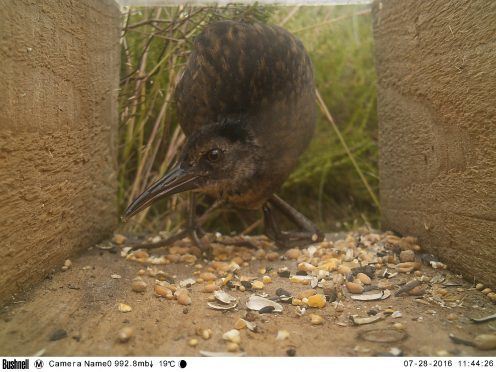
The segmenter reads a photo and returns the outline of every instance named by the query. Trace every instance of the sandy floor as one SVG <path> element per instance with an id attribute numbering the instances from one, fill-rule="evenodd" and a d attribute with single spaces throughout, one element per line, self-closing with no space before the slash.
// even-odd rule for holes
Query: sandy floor
<path id="1" fill-rule="evenodd" d="M 227 352 L 228 344 L 223 338 L 224 333 L 234 328 L 238 318 L 248 319 L 256 325 L 256 333 L 244 328 L 240 330 L 239 351 L 249 356 L 357 356 L 380 355 L 387 353 L 407 355 L 458 355 L 496 355 L 496 350 L 480 350 L 474 347 L 455 343 L 448 337 L 450 333 L 470 341 L 479 334 L 495 334 L 496 320 L 475 325 L 469 317 L 481 318 L 496 312 L 496 306 L 483 294 L 468 283 L 448 271 L 422 265 L 420 273 L 399 273 L 388 280 L 380 277 L 387 266 L 392 274 L 397 264 L 375 264 L 377 270 L 372 282 L 389 289 L 391 296 L 385 300 L 365 301 L 352 300 L 345 286 L 335 277 L 337 301 L 325 304 L 323 308 L 307 308 L 303 315 L 298 315 L 298 307 L 290 303 L 283 303 L 283 312 L 261 314 L 246 309 L 246 301 L 252 293 L 274 295 L 277 288 L 283 288 L 293 295 L 310 288 L 309 284 L 296 283 L 277 274 L 277 268 L 287 266 L 293 276 L 297 271 L 298 261 L 273 254 L 268 262 L 259 251 L 259 259 L 253 259 L 236 271 L 232 283 L 240 276 L 262 279 L 264 275 L 269 276 L 273 282 L 266 283 L 263 289 L 241 291 L 223 286 L 224 290 L 238 299 L 238 305 L 235 310 L 225 311 L 211 309 L 206 305 L 211 293 L 203 293 L 206 283 L 195 283 L 188 289 L 192 302 L 190 306 L 183 306 L 173 299 L 159 298 L 153 294 L 155 278 L 145 274 L 142 280 L 148 284 L 144 292 L 138 293 L 131 289 L 132 279 L 136 277 L 140 269 L 146 269 L 149 264 L 127 260 L 119 254 L 120 249 L 104 250 L 93 247 L 79 257 L 72 259 L 72 266 L 67 270 L 58 272 L 35 288 L 23 295 L 23 300 L 5 307 L 0 311 L 0 355 L 9 355 L 102 355 L 200 355 L 200 351 Z M 177 283 L 188 278 L 198 278 L 199 272 L 207 272 L 210 263 L 198 260 L 193 264 L 178 263 L 153 266 L 164 271 Z M 414 278 L 421 280 L 424 291 L 413 295 L 394 296 L 400 287 Z M 377 313 L 383 316 L 373 324 L 355 325 L 349 316 L 367 317 Z M 130 327 L 133 333 L 127 342 L 119 342 L 118 333 L 124 327 Z M 319 314 L 323 319 L 323 324 L 311 325 L 310 314 Z M 212 331 L 211 338 L 204 339 L 197 333 L 199 329 Z M 128 312 L 119 312 L 118 303 L 128 304 L 132 310 Z"/>

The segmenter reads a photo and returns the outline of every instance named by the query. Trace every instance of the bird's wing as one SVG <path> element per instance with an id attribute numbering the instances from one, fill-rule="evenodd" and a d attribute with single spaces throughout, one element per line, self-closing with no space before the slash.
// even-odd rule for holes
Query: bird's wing
<path id="1" fill-rule="evenodd" d="M 176 88 L 177 113 L 181 126 L 187 135 L 204 125 L 218 121 L 231 115 L 251 114 L 270 106 L 277 102 L 291 102 L 292 97 L 297 98 L 313 90 L 313 80 L 311 62 L 301 42 L 281 27 L 230 21 L 221 21 L 209 25 L 195 40 L 193 49 L 183 74 Z"/>

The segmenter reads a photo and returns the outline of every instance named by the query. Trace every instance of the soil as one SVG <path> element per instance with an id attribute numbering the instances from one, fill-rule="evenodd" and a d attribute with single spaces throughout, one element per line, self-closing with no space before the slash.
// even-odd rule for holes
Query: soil
<path id="1" fill-rule="evenodd" d="M 155 297 L 153 287 L 155 278 L 142 274 L 143 280 L 149 284 L 143 293 L 134 292 L 130 286 L 137 273 L 152 265 L 124 259 L 116 247 L 104 250 L 92 247 L 75 259 L 67 270 L 56 272 L 35 288 L 0 311 L 0 355 L 129 356 L 199 356 L 201 351 L 226 352 L 227 346 L 221 335 L 234 328 L 237 318 L 247 318 L 257 325 L 256 332 L 245 329 L 240 330 L 241 337 L 240 350 L 248 356 L 285 356 L 293 353 L 297 356 L 363 356 L 393 354 L 412 356 L 495 356 L 496 350 L 480 350 L 474 347 L 455 343 L 448 337 L 450 333 L 470 341 L 478 334 L 495 334 L 496 320 L 476 325 L 469 318 L 479 318 L 495 313 L 496 306 L 470 283 L 444 269 L 434 269 L 422 264 L 422 275 L 431 279 L 425 281 L 426 294 L 394 296 L 398 289 L 414 277 L 414 273 L 401 273 L 389 279 L 381 279 L 381 274 L 388 265 L 390 273 L 395 271 L 391 263 L 377 270 L 372 283 L 388 282 L 391 295 L 388 299 L 367 302 L 352 300 L 344 285 L 337 285 L 338 302 L 328 303 L 322 309 L 308 308 L 303 316 L 297 314 L 297 306 L 284 303 L 282 313 L 261 314 L 246 309 L 246 301 L 253 293 L 274 295 L 277 288 L 283 288 L 295 295 L 311 286 L 295 283 L 277 274 L 277 268 L 287 266 L 293 276 L 297 270 L 297 261 L 285 258 L 282 254 L 271 261 L 264 259 L 253 259 L 238 270 L 238 275 L 262 278 L 261 269 L 273 280 L 260 290 L 243 292 L 225 287 L 221 288 L 239 300 L 238 308 L 225 312 L 207 307 L 207 299 L 213 294 L 201 292 L 205 284 L 196 283 L 189 288 L 192 302 L 189 306 L 180 305 L 176 300 Z M 175 283 L 188 278 L 197 278 L 198 271 L 205 272 L 210 263 L 198 260 L 195 264 L 175 263 L 152 266 L 175 278 Z M 357 314 L 365 318 L 371 309 L 388 314 L 373 324 L 353 325 L 349 315 Z M 119 342 L 118 333 L 124 327 L 132 327 L 132 337 L 126 342 Z M 320 325 L 311 325 L 309 314 L 320 314 L 325 321 Z M 212 337 L 206 340 L 195 334 L 199 328 L 212 330 Z M 277 341 L 276 336 L 281 329 L 290 332 L 287 339 Z M 131 306 L 132 310 L 125 313 L 118 311 L 119 302 Z M 194 337 L 199 341 L 195 347 L 188 344 Z M 164 247 L 153 253 L 168 252 Z M 387 342 L 387 335 L 394 337 Z"/>

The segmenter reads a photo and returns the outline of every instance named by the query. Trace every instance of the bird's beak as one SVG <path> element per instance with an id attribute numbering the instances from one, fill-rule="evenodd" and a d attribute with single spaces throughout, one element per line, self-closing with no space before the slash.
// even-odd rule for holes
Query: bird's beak
<path id="1" fill-rule="evenodd" d="M 181 192 L 192 190 L 198 187 L 197 181 L 200 177 L 181 168 L 180 165 L 176 165 L 174 168 L 152 185 L 134 200 L 126 209 L 122 217 L 124 221 L 128 218 L 136 214 L 149 206 L 156 201 L 167 196 Z"/>

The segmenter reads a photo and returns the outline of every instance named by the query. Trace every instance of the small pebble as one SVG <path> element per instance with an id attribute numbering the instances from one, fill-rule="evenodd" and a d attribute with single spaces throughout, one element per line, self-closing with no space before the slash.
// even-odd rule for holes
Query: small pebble
<path id="1" fill-rule="evenodd" d="M 63 329 L 56 329 L 49 337 L 49 341 L 56 341 L 64 338 L 67 337 L 67 331 L 66 331 Z"/>
<path id="2" fill-rule="evenodd" d="M 188 345 L 192 347 L 196 347 L 198 344 L 198 339 L 194 338 L 193 338 L 188 341 Z"/>
<path id="3" fill-rule="evenodd" d="M 346 286 L 349 292 L 355 294 L 359 294 L 363 293 L 364 289 L 362 285 L 352 282 L 348 282 L 347 281 Z"/>
<path id="4" fill-rule="evenodd" d="M 123 327 L 118 333 L 118 340 L 122 343 L 128 342 L 132 336 L 133 336 L 134 332 L 133 328 L 129 327 Z"/>
<path id="5" fill-rule="evenodd" d="M 310 314 L 310 321 L 312 325 L 319 325 L 323 324 L 324 320 L 322 316 L 315 314 Z"/>
<path id="6" fill-rule="evenodd" d="M 296 354 L 296 349 L 292 348 L 290 348 L 286 350 L 286 354 L 290 357 L 294 357 Z"/>

